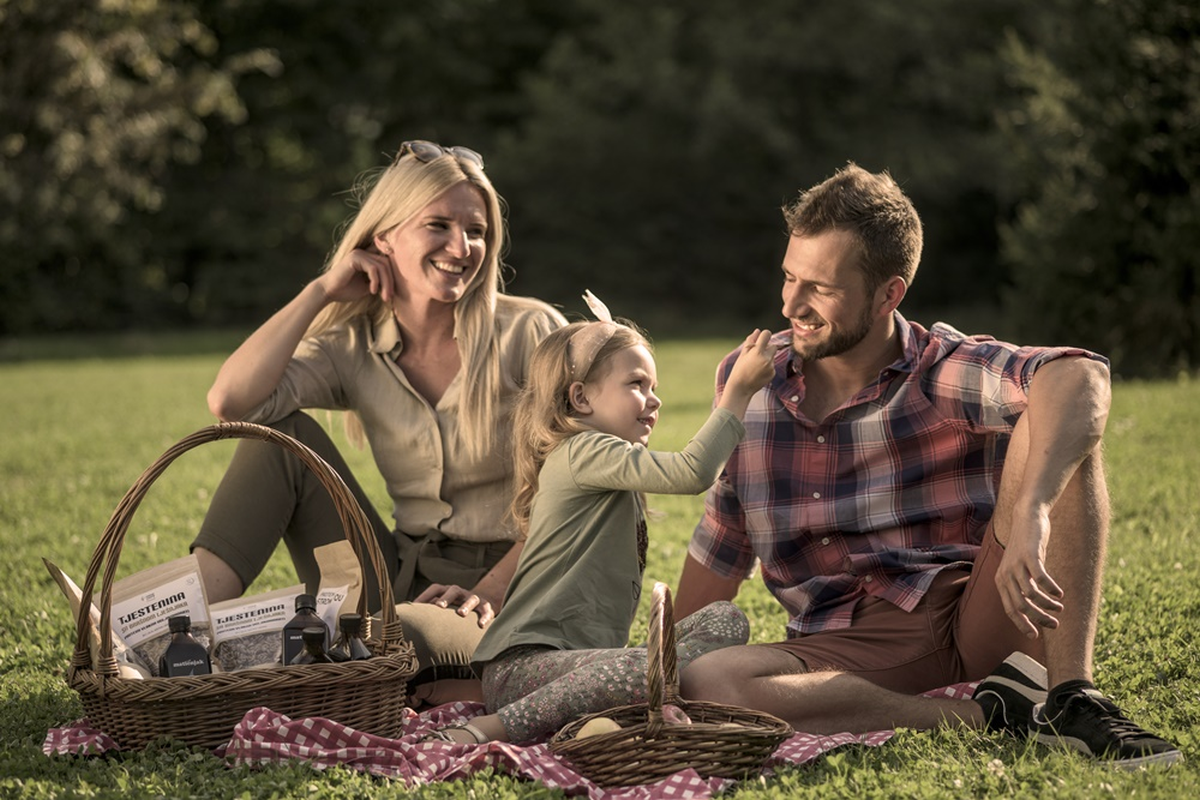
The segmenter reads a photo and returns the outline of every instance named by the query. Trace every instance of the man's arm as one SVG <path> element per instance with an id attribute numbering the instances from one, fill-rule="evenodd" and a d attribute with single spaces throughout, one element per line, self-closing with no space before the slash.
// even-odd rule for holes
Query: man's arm
<path id="1" fill-rule="evenodd" d="M 674 601 L 675 618 L 679 620 L 715 601 L 724 600 L 731 601 L 736 597 L 742 581 L 738 578 L 724 578 L 703 565 L 691 555 L 687 554 Z"/>
<path id="2" fill-rule="evenodd" d="M 1052 533 L 1048 516 L 1084 459 L 1097 455 L 1110 408 L 1111 394 L 1108 368 L 1101 362 L 1079 357 L 1065 357 L 1047 363 L 1036 371 L 1029 390 L 1029 403 L 1023 417 L 1028 427 L 1029 451 L 1012 507 L 1005 556 L 995 577 L 1004 606 L 1018 628 L 1031 637 L 1038 635 L 1038 626 L 1056 627 L 1063 591 L 1046 569 L 1046 548 Z"/>

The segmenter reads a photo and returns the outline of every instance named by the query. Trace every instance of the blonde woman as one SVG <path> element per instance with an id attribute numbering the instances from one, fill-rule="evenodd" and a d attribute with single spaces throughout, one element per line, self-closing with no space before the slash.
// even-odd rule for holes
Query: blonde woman
<path id="1" fill-rule="evenodd" d="M 246 420 L 272 425 L 310 445 L 342 474 L 370 518 L 389 566 L 397 600 L 418 601 L 405 622 L 422 662 L 414 687 L 434 679 L 467 677 L 470 652 L 500 606 L 518 554 L 515 531 L 503 522 L 512 491 L 510 414 L 536 344 L 566 320 L 544 302 L 502 294 L 501 257 L 506 240 L 500 199 L 483 170 L 483 159 L 471 149 L 405 141 L 392 163 L 360 187 L 364 199 L 320 275 L 257 330 L 224 362 L 208 395 L 209 409 L 222 420 Z M 274 445 L 242 440 L 192 548 L 199 559 L 210 602 L 238 596 L 253 582 L 282 538 L 310 591 L 320 580 L 312 549 L 343 537 L 342 527 L 325 490 L 297 460 Z M 345 410 L 351 440 L 367 441 L 392 501 L 393 524 L 384 524 L 320 426 L 301 409 Z"/>

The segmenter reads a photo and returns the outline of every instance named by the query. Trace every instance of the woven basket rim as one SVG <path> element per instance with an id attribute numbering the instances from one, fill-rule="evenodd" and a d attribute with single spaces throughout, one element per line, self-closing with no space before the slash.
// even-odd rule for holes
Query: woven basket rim
<path id="1" fill-rule="evenodd" d="M 255 439 L 281 446 L 295 454 L 318 478 L 333 500 L 347 539 L 353 547 L 362 569 L 373 568 L 380 597 L 379 624 L 372 625 L 368 645 L 379 655 L 412 655 L 413 645 L 405 641 L 401 624 L 395 615 L 393 594 L 386 567 L 371 524 L 343 480 L 331 466 L 307 446 L 287 434 L 264 425 L 246 422 L 221 422 L 199 429 L 170 447 L 142 472 L 117 505 L 92 555 L 81 592 L 80 608 L 76 620 L 76 643 L 68 671 L 68 683 L 92 673 L 103 678 L 102 685 L 111 690 L 123 682 L 154 686 L 159 681 L 194 681 L 210 686 L 210 690 L 235 688 L 240 679 L 251 684 L 262 682 L 261 673 L 269 673 L 273 668 L 267 667 L 183 678 L 128 679 L 120 677 L 115 658 L 111 655 L 101 658 L 101 663 L 93 664 L 88 640 L 89 618 L 97 578 L 101 576 L 100 597 L 100 619 L 105 621 L 111 617 L 112 590 L 125 536 L 130 522 L 145 495 L 156 480 L 178 457 L 201 444 L 228 439 Z M 100 624 L 100 652 L 112 654 L 112 625 Z M 366 591 L 359 598 L 358 611 L 368 619 Z M 319 667 L 343 667 L 367 661 L 310 666 Z M 291 671 L 300 668 L 288 666 L 288 674 L 298 677 L 309 673 Z"/>

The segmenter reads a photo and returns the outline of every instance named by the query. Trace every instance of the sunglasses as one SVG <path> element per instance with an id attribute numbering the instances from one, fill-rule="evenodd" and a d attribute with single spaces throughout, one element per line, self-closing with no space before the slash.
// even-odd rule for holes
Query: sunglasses
<path id="1" fill-rule="evenodd" d="M 443 156 L 449 155 L 473 164 L 482 170 L 484 166 L 483 158 L 479 153 L 466 147 L 458 146 L 443 147 L 442 145 L 427 140 L 410 140 L 402 143 L 396 155 L 397 161 L 406 155 L 411 153 L 419 162 L 428 163 Z"/>

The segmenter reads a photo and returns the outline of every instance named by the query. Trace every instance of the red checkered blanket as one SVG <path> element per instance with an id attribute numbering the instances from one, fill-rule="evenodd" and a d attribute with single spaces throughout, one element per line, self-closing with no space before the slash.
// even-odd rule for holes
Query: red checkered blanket
<path id="1" fill-rule="evenodd" d="M 410 711 L 399 737 L 391 739 L 364 733 L 324 718 L 291 719 L 266 708 L 251 709 L 235 729 L 230 742 L 217 752 L 236 764 L 262 765 L 297 760 L 306 761 L 316 769 L 340 765 L 415 785 L 465 778 L 487 768 L 539 782 L 545 786 L 564 790 L 569 795 L 586 795 L 592 800 L 603 798 L 647 800 L 662 798 L 707 798 L 735 783 L 729 779 L 701 777 L 692 770 L 683 770 L 653 785 L 614 790 L 597 787 L 548 750 L 547 743 L 524 746 L 495 742 L 481 745 L 422 740 L 436 728 L 472 718 L 485 710 L 479 704 L 453 703 L 419 714 Z M 849 744 L 876 746 L 888 741 L 894 731 L 881 731 L 859 735 L 845 733 L 829 736 L 799 733 L 782 743 L 766 764 L 766 775 L 776 766 L 804 764 L 837 747 Z M 113 739 L 81 722 L 49 730 L 42 749 L 48 755 L 90 755 L 118 749 Z M 970 697 L 974 684 L 959 684 L 928 694 L 959 699 Z"/>

